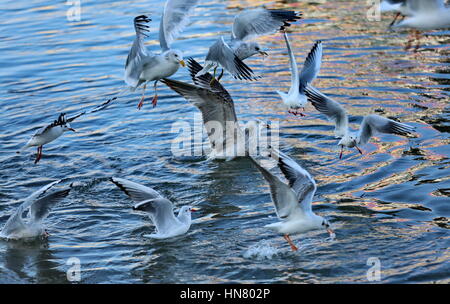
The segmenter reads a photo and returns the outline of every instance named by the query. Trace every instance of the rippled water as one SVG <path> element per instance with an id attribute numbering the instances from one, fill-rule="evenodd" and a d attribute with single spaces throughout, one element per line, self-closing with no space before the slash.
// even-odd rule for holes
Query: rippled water
<path id="1" fill-rule="evenodd" d="M 198 110 L 163 85 L 159 88 L 160 100 L 155 110 L 147 104 L 140 112 L 135 108 L 141 93 L 127 93 L 107 110 L 81 118 L 72 125 L 79 133 L 71 133 L 44 147 L 44 157 L 38 165 L 33 164 L 35 150 L 19 155 L 15 153 L 40 126 L 54 120 L 60 112 L 74 113 L 99 104 L 123 88 L 123 66 L 134 35 L 132 20 L 134 16 L 145 13 L 152 15 L 151 31 L 156 34 L 164 0 L 112 1 L 82 1 L 81 21 L 69 22 L 66 18 L 67 5 L 62 1 L 3 1 L 1 6 L 0 45 L 0 225 L 4 224 L 23 198 L 50 181 L 62 178 L 67 183 L 76 182 L 71 194 L 55 208 L 46 222 L 51 235 L 47 242 L 0 242 L 0 282 L 41 283 L 67 282 L 68 258 L 75 257 L 81 260 L 81 283 L 223 283 L 296 283 L 367 282 L 368 258 L 380 259 L 381 282 L 449 282 L 449 167 L 450 31 L 428 33 L 422 41 L 423 47 L 416 53 L 403 49 L 408 37 L 406 32 L 386 32 L 391 16 L 384 16 L 380 22 L 368 21 L 366 1 L 297 1 L 205 1 L 195 10 L 192 23 L 173 45 L 200 60 L 217 36 L 228 32 L 235 14 L 242 8 L 264 4 L 268 7 L 301 10 L 305 16 L 303 23 L 292 27 L 291 40 L 300 65 L 315 40 L 324 40 L 324 62 L 315 86 L 345 104 L 355 128 L 365 115 L 376 112 L 417 126 L 417 138 L 382 135 L 364 147 L 364 156 L 351 150 L 339 161 L 332 126 L 309 105 L 306 118 L 287 116 L 275 91 L 288 89 L 290 78 L 284 42 L 281 35 L 266 36 L 258 40 L 270 50 L 270 58 L 249 60 L 248 64 L 264 76 L 260 81 L 244 84 L 227 77 L 222 81 L 235 100 L 238 117 L 243 120 L 255 118 L 280 122 L 281 149 L 296 159 L 313 174 L 318 184 L 314 209 L 333 223 L 337 237 L 331 241 L 325 233 L 317 232 L 294 238 L 301 249 L 293 254 L 283 238 L 261 227 L 276 220 L 267 184 L 249 161 L 242 159 L 228 162 L 208 161 L 203 157 L 181 158 L 172 155 L 170 145 L 179 134 L 171 132 L 172 123 L 179 120 L 192 120 Z M 151 240 L 143 237 L 153 229 L 147 217 L 131 210 L 131 201 L 107 179 L 111 176 L 118 176 L 151 185 L 179 205 L 199 202 L 200 209 L 188 235 L 168 240 Z M 173 78 L 190 82 L 187 69 L 181 69 Z M 157 42 L 149 39 L 148 46 L 159 51 Z"/>

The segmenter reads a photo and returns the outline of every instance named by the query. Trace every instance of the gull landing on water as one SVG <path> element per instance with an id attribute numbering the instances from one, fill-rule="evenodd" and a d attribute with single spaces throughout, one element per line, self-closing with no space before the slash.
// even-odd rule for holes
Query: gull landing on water
<path id="1" fill-rule="evenodd" d="M 156 190 L 128 180 L 120 178 L 112 177 L 111 181 L 129 196 L 136 204 L 133 206 L 133 210 L 135 210 L 147 212 L 156 229 L 156 233 L 148 235 L 152 238 L 163 239 L 173 237 L 184 234 L 189 230 L 191 223 L 191 213 L 198 210 L 190 206 L 185 206 L 181 207 L 177 216 L 174 215 L 173 208 L 173 204 L 167 199 L 161 196 Z"/>
<path id="2" fill-rule="evenodd" d="M 289 235 L 303 233 L 313 230 L 324 229 L 329 233 L 331 237 L 335 237 L 328 220 L 321 216 L 316 215 L 312 210 L 312 200 L 316 191 L 316 183 L 309 173 L 296 162 L 286 155 L 272 148 L 270 157 L 276 159 L 279 168 L 289 183 L 283 181 L 261 165 L 254 159 L 251 156 L 250 159 L 262 174 L 270 186 L 271 197 L 275 207 L 276 214 L 280 221 L 275 223 L 264 226 L 281 234 L 291 247 L 292 251 L 297 251 L 298 249 L 291 240 Z"/>
<path id="3" fill-rule="evenodd" d="M 371 137 L 378 133 L 383 133 L 401 135 L 411 135 L 415 128 L 402 123 L 373 114 L 365 116 L 360 126 L 359 131 L 355 132 L 350 130 L 348 126 L 348 117 L 344 108 L 337 102 L 328 97 L 316 89 L 310 86 L 308 86 L 305 91 L 312 104 L 317 110 L 335 123 L 335 134 L 337 138 L 341 138 L 337 145 L 341 147 L 340 158 L 341 160 L 344 147 L 351 148 L 355 147 L 360 152 L 358 153 L 363 154 L 358 145 L 362 145 L 367 144 Z"/>
<path id="4" fill-rule="evenodd" d="M 24 201 L 10 217 L 3 228 L 0 233 L 0 237 L 8 239 L 14 239 L 33 238 L 41 236 L 46 237 L 49 235 L 42 223 L 48 216 L 52 207 L 68 195 L 71 189 L 67 189 L 53 193 L 39 199 L 37 198 L 44 194 L 49 189 L 62 181 L 58 180 L 47 185 L 41 188 L 29 196 Z M 24 213 L 29 209 L 28 216 L 24 221 Z"/>
<path id="5" fill-rule="evenodd" d="M 78 114 L 70 118 L 66 118 L 66 114 L 62 112 L 59 116 L 57 120 L 50 124 L 39 129 L 32 137 L 25 146 L 20 149 L 17 153 L 20 153 L 26 149 L 33 146 L 37 146 L 37 155 L 34 163 L 37 164 L 42 156 L 43 145 L 51 142 L 60 137 L 64 132 L 68 131 L 77 132 L 71 127 L 70 123 L 76 119 L 83 115 L 97 112 L 106 108 L 109 104 L 118 97 L 113 98 L 108 100 L 99 106 L 89 111 L 85 111 Z"/>
<path id="6" fill-rule="evenodd" d="M 268 56 L 267 52 L 263 51 L 256 41 L 248 41 L 254 38 L 262 35 L 266 35 L 274 33 L 278 30 L 282 30 L 291 25 L 289 22 L 294 22 L 301 19 L 301 14 L 294 11 L 278 10 L 273 10 L 262 8 L 256 8 L 258 9 L 244 10 L 235 17 L 232 28 L 231 38 L 229 43 L 225 42 L 225 38 L 221 37 L 210 47 L 206 57 L 204 67 L 194 76 L 199 77 L 205 74 L 210 70 L 214 68 L 212 80 L 215 81 L 216 69 L 220 66 L 238 79 L 252 80 L 256 79 L 252 70 L 242 61 L 254 55 L 259 54 L 263 56 Z"/>
<path id="7" fill-rule="evenodd" d="M 139 16 L 134 19 L 134 25 L 136 33 L 136 37 L 130 50 L 126 62 L 124 79 L 126 83 L 133 91 L 144 83 L 142 96 L 137 107 L 140 110 L 144 103 L 146 86 L 148 82 L 154 81 L 154 88 L 155 94 L 152 100 L 153 108 L 157 105 L 158 96 L 157 93 L 157 84 L 159 80 L 169 77 L 177 72 L 180 65 L 185 67 L 182 52 L 178 50 L 170 48 L 170 45 L 176 37 L 184 28 L 188 22 L 188 17 L 191 12 L 196 6 L 199 0 L 168 0 L 165 5 L 160 24 L 159 33 L 159 40 L 162 53 L 156 55 L 148 51 L 144 43 L 145 33 L 149 31 L 146 24 L 152 20 L 144 15 Z"/>
<path id="8" fill-rule="evenodd" d="M 287 33 L 284 33 L 284 36 L 290 61 L 291 79 L 291 86 L 289 91 L 287 94 L 279 91 L 277 91 L 283 102 L 283 104 L 287 106 L 288 112 L 294 115 L 298 115 L 305 116 L 302 112 L 298 112 L 298 109 L 306 107 L 307 99 L 304 91 L 306 86 L 312 82 L 317 76 L 320 70 L 322 59 L 323 50 L 321 41 L 316 42 L 305 60 L 303 68 L 300 74 L 298 70 L 296 60 L 291 48 Z"/>

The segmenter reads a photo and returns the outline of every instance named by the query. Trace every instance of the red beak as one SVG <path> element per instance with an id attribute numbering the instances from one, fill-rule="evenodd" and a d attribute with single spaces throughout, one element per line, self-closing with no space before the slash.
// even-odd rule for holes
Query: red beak
<path id="1" fill-rule="evenodd" d="M 68 128 L 68 130 L 75 132 L 77 132 L 72 128 Z"/>

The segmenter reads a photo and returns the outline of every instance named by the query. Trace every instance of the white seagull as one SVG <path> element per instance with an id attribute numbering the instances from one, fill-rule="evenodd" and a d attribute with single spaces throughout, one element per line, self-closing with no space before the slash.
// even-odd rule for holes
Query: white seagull
<path id="1" fill-rule="evenodd" d="M 363 154 L 358 146 L 368 143 L 371 137 L 379 133 L 395 134 L 404 136 L 412 133 L 415 129 L 415 128 L 378 115 L 372 114 L 365 116 L 358 131 L 351 131 L 348 126 L 348 117 L 346 111 L 343 106 L 311 86 L 307 86 L 305 92 L 313 106 L 321 113 L 325 115 L 335 123 L 335 136 L 340 139 L 337 145 L 341 147 L 340 156 L 338 157 L 342 158 L 343 151 L 344 147 L 351 148 L 355 147 L 360 152 L 358 153 Z"/>
<path id="2" fill-rule="evenodd" d="M 143 15 L 136 17 L 134 21 L 136 36 L 126 61 L 124 79 L 126 83 L 133 91 L 142 84 L 144 84 L 142 96 L 138 106 L 138 110 L 142 107 L 144 102 L 146 85 L 150 81 L 154 81 L 154 88 L 155 94 L 152 100 L 153 107 L 157 106 L 157 101 L 158 97 L 156 89 L 158 81 L 164 78 L 169 77 L 177 72 L 180 65 L 185 66 L 182 51 L 170 48 L 170 45 L 187 24 L 189 19 L 188 17 L 199 1 L 197 0 L 168 0 L 165 4 L 163 13 L 161 17 L 159 32 L 159 41 L 162 52 L 159 54 L 153 54 L 147 49 L 144 43 L 145 32 L 148 32 L 148 27 L 145 23 L 151 21 L 147 16 Z"/>
<path id="3" fill-rule="evenodd" d="M 286 155 L 272 148 L 270 157 L 278 160 L 278 166 L 288 183 L 283 181 L 261 165 L 254 159 L 251 156 L 250 159 L 259 170 L 270 186 L 271 197 L 275 207 L 276 214 L 280 221 L 264 226 L 283 235 L 285 240 L 289 243 L 293 251 L 299 250 L 290 239 L 290 235 L 304 233 L 312 230 L 321 229 L 325 229 L 333 237 L 334 233 L 330 226 L 329 221 L 323 217 L 315 214 L 312 210 L 312 201 L 317 188 L 313 177 L 303 168 L 296 162 Z"/>
<path id="4" fill-rule="evenodd" d="M 108 100 L 99 106 L 93 109 L 94 110 L 84 111 L 72 117 L 66 118 L 66 113 L 61 113 L 55 121 L 48 125 L 43 127 L 36 132 L 27 143 L 27 144 L 20 149 L 17 153 L 20 153 L 26 149 L 30 147 L 37 146 L 37 155 L 35 161 L 35 165 L 41 159 L 42 155 L 43 145 L 51 142 L 60 137 L 64 132 L 68 131 L 77 132 L 71 127 L 70 123 L 81 116 L 87 114 L 93 113 L 104 109 L 108 106 L 110 102 L 116 99 L 117 97 Z"/>
<path id="5" fill-rule="evenodd" d="M 189 230 L 191 223 L 191 213 L 198 210 L 191 206 L 182 206 L 179 211 L 177 216 L 174 215 L 173 208 L 173 204 L 167 199 L 161 196 L 156 190 L 122 178 L 112 177 L 111 181 L 123 191 L 136 203 L 133 207 L 133 210 L 137 210 L 147 212 L 156 229 L 156 233 L 148 235 L 150 238 L 163 239 L 173 237 L 184 234 Z"/>
<path id="6" fill-rule="evenodd" d="M 283 104 L 287 106 L 289 113 L 303 116 L 305 115 L 297 110 L 305 107 L 307 102 L 307 98 L 304 92 L 305 87 L 313 81 L 317 76 L 320 70 L 323 50 L 321 41 L 316 42 L 305 60 L 304 65 L 301 72 L 298 71 L 296 60 L 291 48 L 287 33 L 284 33 L 287 48 L 290 61 L 291 79 L 291 85 L 288 93 L 277 91 L 283 102 Z"/>
<path id="7" fill-rule="evenodd" d="M 38 198 L 54 185 L 62 181 L 58 180 L 47 185 L 41 188 L 29 196 L 24 201 L 10 217 L 3 228 L 0 233 L 0 237 L 8 239 L 12 239 L 33 238 L 41 236 L 46 237 L 49 235 L 44 227 L 43 222 L 48 216 L 52 207 L 53 207 L 60 201 L 69 194 L 71 188 L 55 192 L 39 199 Z M 24 218 L 24 212 L 29 210 L 27 218 Z"/>
<path id="8" fill-rule="evenodd" d="M 288 22 L 294 22 L 301 18 L 301 14 L 293 11 L 279 10 L 273 10 L 262 8 L 255 8 L 257 9 L 244 10 L 235 17 L 232 29 L 231 40 L 228 44 L 222 36 L 211 46 L 205 59 L 205 64 L 203 69 L 198 72 L 196 76 L 198 77 L 206 73 L 214 67 L 213 80 L 215 80 L 216 70 L 219 65 L 230 73 L 236 78 L 250 80 L 255 79 L 253 71 L 242 61 L 256 54 L 267 55 L 261 48 L 257 42 L 250 40 L 258 36 L 271 34 L 279 30 L 283 30 L 291 24 Z"/>
<path id="9" fill-rule="evenodd" d="M 407 0 L 401 6 L 400 14 L 406 16 L 402 20 L 396 23 L 393 21 L 390 26 L 395 29 L 400 28 L 408 28 L 413 29 L 413 37 L 408 40 L 405 50 L 410 49 L 414 40 L 418 41 L 415 48 L 416 51 L 420 45 L 420 31 L 426 31 L 438 29 L 446 29 L 450 28 L 450 8 L 444 0 Z"/>

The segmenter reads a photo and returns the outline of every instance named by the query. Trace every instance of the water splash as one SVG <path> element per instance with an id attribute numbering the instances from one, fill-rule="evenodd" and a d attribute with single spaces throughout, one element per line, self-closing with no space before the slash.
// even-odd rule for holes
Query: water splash
<path id="1" fill-rule="evenodd" d="M 264 240 L 253 245 L 246 250 L 243 254 L 244 258 L 255 258 L 258 260 L 271 259 L 280 252 L 280 250 L 273 246 L 268 241 Z"/>

